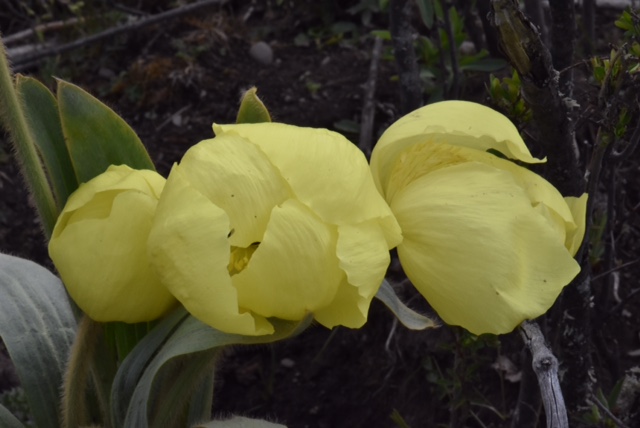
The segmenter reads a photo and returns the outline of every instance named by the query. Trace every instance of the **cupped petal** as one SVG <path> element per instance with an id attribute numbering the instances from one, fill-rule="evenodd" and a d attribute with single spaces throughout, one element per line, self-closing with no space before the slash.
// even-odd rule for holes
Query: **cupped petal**
<path id="1" fill-rule="evenodd" d="M 356 224 L 371 219 L 380 219 L 390 249 L 394 247 L 401 241 L 400 231 L 388 207 L 376 189 L 364 154 L 343 136 L 330 130 L 299 127 L 277 123 L 261 123 L 257 124 L 214 125 L 214 131 L 218 137 L 228 135 L 239 135 L 258 145 L 290 185 L 298 200 L 309 207 L 326 222 L 334 225 Z"/>
<path id="2" fill-rule="evenodd" d="M 394 164 L 401 153 L 414 144 L 428 142 L 446 144 L 474 149 L 479 151 L 496 150 L 509 158 L 529 163 L 539 163 L 545 161 L 533 157 L 512 122 L 500 113 L 480 104 L 464 101 L 444 101 L 425 106 L 406 115 L 391 125 L 383 134 L 374 148 L 371 159 L 371 167 L 376 184 L 381 192 L 386 195 L 386 188 Z"/>
<path id="3" fill-rule="evenodd" d="M 95 218 L 106 218 L 109 214 L 114 195 L 124 191 L 138 191 L 143 194 L 152 195 L 157 201 L 165 184 L 165 179 L 153 170 L 135 170 L 126 165 L 111 165 L 106 171 L 86 183 L 82 183 L 79 187 L 70 197 L 61 213 L 52 236 L 59 234 L 67 225 L 74 212 L 89 205 L 89 209 L 83 210 L 75 220 L 79 220 L 90 217 Z"/>
<path id="4" fill-rule="evenodd" d="M 341 283 L 334 299 L 327 307 L 320 309 L 314 313 L 315 319 L 326 327 L 331 328 L 337 325 L 341 325 L 353 328 L 360 328 L 366 322 L 369 308 L 371 301 L 377 292 L 383 280 L 390 261 L 390 257 L 383 231 L 377 223 L 371 220 L 357 225 L 338 226 L 337 256 L 340 268 L 346 273 L 346 280 Z"/>
<path id="5" fill-rule="evenodd" d="M 240 307 L 266 317 L 276 317 L 289 320 L 299 320 L 332 302 L 344 274 L 339 268 L 336 254 L 337 232 L 335 226 L 327 225 L 307 207 L 296 200 L 292 199 L 274 208 L 263 239 L 253 254 L 247 266 L 240 272 L 231 278 L 238 292 Z"/>
<path id="6" fill-rule="evenodd" d="M 582 242 L 585 231 L 587 193 L 577 197 L 563 197 L 557 189 L 545 179 L 537 174 L 512 162 L 499 158 L 488 153 L 471 152 L 469 158 L 474 159 L 511 173 L 515 181 L 526 193 L 532 204 L 536 208 L 551 222 L 555 222 L 563 231 L 565 238 L 565 245 L 571 255 L 575 255 Z"/>
<path id="7" fill-rule="evenodd" d="M 247 335 L 260 335 L 273 333 L 273 327 L 268 321 L 261 317 L 239 309 L 237 292 L 232 284 L 228 269 L 230 258 L 230 245 L 228 237 L 231 227 L 227 213 L 197 190 L 185 174 L 185 165 L 173 167 L 158 206 L 148 242 L 150 260 L 161 281 L 192 315 L 201 321 L 221 331 Z"/>
<path id="8" fill-rule="evenodd" d="M 557 233 L 565 237 L 567 248 L 574 247 L 574 241 L 580 244 L 584 230 L 584 206 L 580 214 L 579 203 L 577 209 L 573 210 L 557 189 L 541 176 L 508 160 L 503 159 L 488 153 L 462 147 L 425 142 L 415 144 L 404 151 L 397 159 L 393 166 L 387 188 L 387 200 L 392 201 L 397 193 L 416 180 L 425 175 L 444 168 L 468 162 L 479 162 L 509 173 L 514 181 L 518 184 L 528 197 L 533 207 L 546 218 L 550 225 L 556 229 Z M 578 225 L 582 222 L 582 230 Z M 577 218 L 573 211 L 576 211 Z"/>
<path id="9" fill-rule="evenodd" d="M 524 320 L 535 318 L 548 310 L 564 286 L 570 282 L 579 271 L 579 266 L 565 247 L 565 240 L 531 204 L 529 197 L 509 172 L 478 162 L 468 162 L 439 169 L 414 181 L 397 193 L 391 205 L 404 234 L 404 241 L 398 248 L 399 257 L 407 275 L 446 323 L 463 326 L 474 334 L 491 333 L 500 334 L 509 332 Z"/>
<path id="10" fill-rule="evenodd" d="M 230 220 L 233 232 L 230 238 L 231 245 L 245 247 L 262 239 L 272 208 L 290 197 L 291 191 L 287 183 L 265 155 L 256 145 L 237 135 L 225 135 L 212 139 L 203 141 L 190 148 L 186 153 L 180 163 L 180 168 L 183 174 L 197 190 L 213 203 L 226 212 Z"/>
<path id="11" fill-rule="evenodd" d="M 175 304 L 175 299 L 162 285 L 151 267 L 147 257 L 146 244 L 157 203 L 156 197 L 137 191 L 121 191 L 100 205 L 109 205 L 109 218 L 89 218 L 70 223 L 52 239 L 49 246 L 49 252 L 71 297 L 90 318 L 99 322 L 118 321 L 133 323 L 154 320 L 162 315 Z"/>

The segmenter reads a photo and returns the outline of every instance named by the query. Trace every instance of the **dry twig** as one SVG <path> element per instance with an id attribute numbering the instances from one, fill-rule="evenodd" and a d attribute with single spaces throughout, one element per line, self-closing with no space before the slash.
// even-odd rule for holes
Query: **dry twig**
<path id="1" fill-rule="evenodd" d="M 365 87 L 364 103 L 362 112 L 360 129 L 359 146 L 362 151 L 369 157 L 372 149 L 374 117 L 375 115 L 375 94 L 379 62 L 382 50 L 382 38 L 376 37 L 374 42 L 374 46 L 372 50 L 370 67 L 368 80 Z"/>
<path id="2" fill-rule="evenodd" d="M 544 337 L 539 327 L 535 322 L 530 321 L 526 321 L 521 324 L 520 332 L 523 338 L 532 355 L 532 366 L 538 380 L 547 421 L 547 428 L 569 428 L 567 413 L 558 377 L 558 361 L 551 351 L 546 345 Z"/>
<path id="3" fill-rule="evenodd" d="M 112 28 L 66 44 L 47 49 L 39 50 L 31 54 L 18 57 L 12 59 L 14 71 L 20 71 L 24 69 L 26 65 L 31 65 L 35 62 L 47 57 L 56 55 L 99 41 L 116 36 L 116 35 L 137 30 L 166 20 L 173 19 L 186 15 L 210 6 L 224 4 L 228 0 L 203 0 L 198 2 L 179 7 L 159 14 L 149 16 L 127 24 Z"/>

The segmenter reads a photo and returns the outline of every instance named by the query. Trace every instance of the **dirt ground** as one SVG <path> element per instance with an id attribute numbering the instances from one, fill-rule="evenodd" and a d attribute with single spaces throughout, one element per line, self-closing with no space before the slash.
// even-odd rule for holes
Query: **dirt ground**
<path id="1" fill-rule="evenodd" d="M 344 4 L 356 5 L 362 2 L 290 2 L 245 0 L 210 8 L 207 12 L 180 18 L 63 54 L 25 71 L 53 85 L 47 74 L 75 82 L 106 102 L 125 118 L 138 133 L 164 176 L 187 148 L 201 140 L 212 137 L 211 123 L 233 123 L 242 91 L 254 86 L 277 122 L 345 131 L 344 120 L 359 123 L 371 58 L 372 38 L 365 35 L 371 30 L 387 28 L 386 15 L 375 13 L 369 26 L 362 23 L 363 13 L 350 13 Z M 517 398 L 524 345 L 517 334 L 475 338 L 459 329 L 447 327 L 425 332 L 411 332 L 395 324 L 388 310 L 377 301 L 373 303 L 368 324 L 360 330 L 338 328 L 331 331 L 315 324 L 296 339 L 268 346 L 230 348 L 218 368 L 213 412 L 217 418 L 232 414 L 266 418 L 294 428 L 370 427 L 508 427 Z M 606 275 L 594 280 L 595 297 L 611 303 L 600 306 L 594 360 L 605 395 L 630 367 L 637 366 L 640 346 L 639 301 L 631 295 L 637 289 L 638 265 L 631 265 L 616 273 L 615 294 Z M 5 140 L 0 147 L 0 250 L 50 266 L 45 245 Z M 619 207 L 615 221 L 616 267 L 637 260 L 640 243 L 640 163 L 636 155 L 617 167 L 616 201 Z M 398 115 L 399 96 L 394 63 L 382 56 L 377 79 L 375 129 L 378 136 Z M 490 103 L 485 89 L 488 74 L 471 75 L 460 98 Z M 0 394 L 18 385 L 5 350 L 0 346 Z M 433 313 L 406 282 L 398 288 L 413 308 Z M 250 50 L 258 41 L 269 44 L 274 60 L 265 65 Z M 348 22 L 356 29 L 338 36 L 326 31 L 329 22 Z M 22 29 L 24 22 L 0 17 L 6 35 Z M 152 13 L 161 7 L 141 2 L 141 8 Z M 593 269 L 596 276 L 605 269 L 596 258 Z M 402 275 L 394 264 L 391 274 L 400 280 Z M 357 142 L 356 133 L 345 134 Z"/>

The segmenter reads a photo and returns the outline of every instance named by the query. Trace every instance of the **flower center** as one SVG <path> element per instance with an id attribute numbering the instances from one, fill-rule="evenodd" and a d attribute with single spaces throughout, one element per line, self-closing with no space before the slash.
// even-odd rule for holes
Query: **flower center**
<path id="1" fill-rule="evenodd" d="M 242 271 L 248 264 L 253 254 L 258 247 L 260 242 L 255 242 L 257 243 L 253 243 L 247 247 L 239 247 L 231 246 L 230 261 L 228 267 L 229 274 L 232 276 Z"/>

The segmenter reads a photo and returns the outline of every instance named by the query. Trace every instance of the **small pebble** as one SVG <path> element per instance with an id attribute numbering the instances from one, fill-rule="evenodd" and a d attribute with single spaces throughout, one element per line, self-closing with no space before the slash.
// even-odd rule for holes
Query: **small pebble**
<path id="1" fill-rule="evenodd" d="M 286 368 L 292 368 L 295 364 L 294 360 L 293 360 L 289 358 L 285 358 L 280 361 L 281 366 L 282 366 Z"/>
<path id="2" fill-rule="evenodd" d="M 273 63 L 273 51 L 269 44 L 268 44 L 263 41 L 259 41 L 251 46 L 249 53 L 251 57 L 260 63 L 265 65 L 269 65 Z"/>

